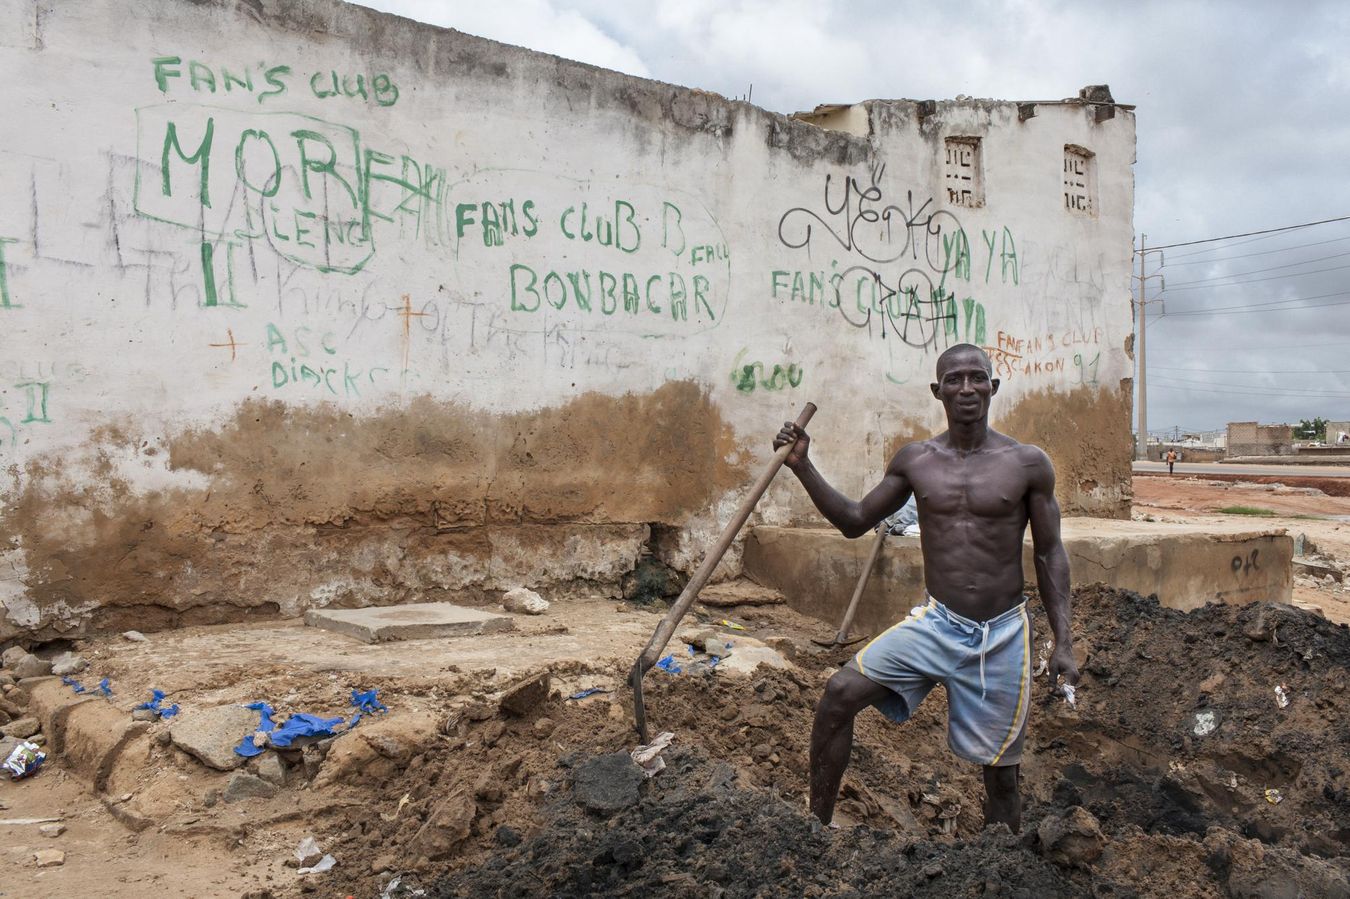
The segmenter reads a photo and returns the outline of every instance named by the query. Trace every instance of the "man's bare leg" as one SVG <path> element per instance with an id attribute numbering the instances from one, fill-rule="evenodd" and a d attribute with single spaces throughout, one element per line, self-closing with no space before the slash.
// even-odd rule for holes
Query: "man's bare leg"
<path id="1" fill-rule="evenodd" d="M 983 767 L 983 773 L 986 792 L 985 815 L 985 825 L 1000 822 L 1007 824 L 1014 833 L 1019 832 L 1022 806 L 1019 789 L 1019 765 L 997 767 Z"/>
<path id="2" fill-rule="evenodd" d="M 831 822 L 841 780 L 850 758 L 853 736 L 853 722 L 857 713 L 889 692 L 887 688 L 872 681 L 856 670 L 847 667 L 841 669 L 830 678 L 816 710 L 810 745 L 810 810 L 824 824 Z"/>

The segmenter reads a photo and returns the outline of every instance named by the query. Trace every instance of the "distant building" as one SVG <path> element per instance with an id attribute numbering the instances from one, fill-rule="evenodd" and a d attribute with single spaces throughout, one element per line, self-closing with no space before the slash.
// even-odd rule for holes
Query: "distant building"
<path id="1" fill-rule="evenodd" d="M 1325 442 L 1330 445 L 1335 445 L 1350 444 L 1350 421 L 1328 421 L 1326 425 L 1326 431 Z"/>
<path id="2" fill-rule="evenodd" d="M 1257 422 L 1230 422 L 1227 426 L 1228 455 L 1232 457 L 1251 456 L 1290 455 L 1294 453 L 1292 426 L 1286 424 L 1274 425 L 1261 425 Z"/>

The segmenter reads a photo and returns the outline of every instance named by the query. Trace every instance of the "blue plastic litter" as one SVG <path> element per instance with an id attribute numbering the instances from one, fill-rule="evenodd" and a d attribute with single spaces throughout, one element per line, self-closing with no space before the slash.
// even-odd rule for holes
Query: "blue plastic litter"
<path id="1" fill-rule="evenodd" d="M 664 657 L 657 662 L 656 667 L 660 668 L 672 674 L 678 674 L 682 672 L 682 668 L 675 660 L 673 654 Z"/>
<path id="2" fill-rule="evenodd" d="M 343 723 L 344 719 L 340 717 L 326 718 L 308 714 L 300 713 L 289 716 L 284 724 L 270 732 L 270 745 L 282 748 L 289 747 L 295 739 L 312 736 L 329 736 L 335 734 L 334 727 Z"/>
<path id="3" fill-rule="evenodd" d="M 271 733 L 277 728 L 271 717 L 273 710 L 266 702 L 258 701 L 247 705 L 246 708 L 260 712 L 260 724 L 256 730 Z M 262 747 L 256 746 L 253 741 L 253 734 L 251 733 L 244 737 L 239 746 L 235 747 L 234 753 L 249 759 L 262 753 Z"/>
<path id="4" fill-rule="evenodd" d="M 180 709 L 179 705 L 161 706 L 166 694 L 163 690 L 152 688 L 152 699 L 133 707 L 137 709 L 147 709 L 155 713 L 157 718 L 167 718 L 172 717 L 178 713 Z"/>
<path id="5" fill-rule="evenodd" d="M 388 711 L 387 707 L 377 699 L 378 690 L 374 689 L 363 692 L 352 689 L 351 704 L 358 709 L 347 725 L 348 729 L 354 727 L 361 719 L 364 714 L 383 713 Z"/>
<path id="6" fill-rule="evenodd" d="M 64 676 L 62 679 L 62 683 L 71 687 L 72 687 L 74 694 L 80 694 L 86 692 L 86 688 L 78 681 L 72 677 L 68 676 Z"/>
<path id="7" fill-rule="evenodd" d="M 585 689 L 573 694 L 566 698 L 570 701 L 580 700 L 596 694 L 608 693 L 611 691 L 596 687 L 598 688 L 593 688 Z"/>
<path id="8" fill-rule="evenodd" d="M 111 698 L 112 694 L 110 686 L 110 679 L 105 677 L 98 683 L 98 691 L 105 697 Z"/>

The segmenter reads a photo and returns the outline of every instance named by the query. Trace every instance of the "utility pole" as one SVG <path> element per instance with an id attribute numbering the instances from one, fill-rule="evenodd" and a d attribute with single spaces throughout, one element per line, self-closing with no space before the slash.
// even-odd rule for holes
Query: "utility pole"
<path id="1" fill-rule="evenodd" d="M 1159 253 L 1161 259 L 1161 250 L 1148 250 L 1145 246 L 1147 235 L 1141 234 L 1137 253 L 1139 260 L 1138 286 L 1137 314 L 1135 319 L 1136 335 L 1136 353 L 1138 368 L 1138 428 L 1136 458 L 1143 460 L 1148 459 L 1146 353 L 1146 287 L 1148 279 L 1156 277 L 1160 279 L 1162 287 L 1165 291 L 1165 282 L 1160 275 L 1146 275 L 1145 265 L 1148 253 Z"/>
<path id="2" fill-rule="evenodd" d="M 1145 290 L 1146 286 L 1145 269 L 1146 252 L 1145 248 L 1146 234 L 1141 234 L 1138 253 L 1139 258 L 1138 295 L 1136 324 L 1138 365 L 1138 443 L 1136 459 L 1146 460 L 1148 442 L 1147 419 L 1146 352 Z"/>

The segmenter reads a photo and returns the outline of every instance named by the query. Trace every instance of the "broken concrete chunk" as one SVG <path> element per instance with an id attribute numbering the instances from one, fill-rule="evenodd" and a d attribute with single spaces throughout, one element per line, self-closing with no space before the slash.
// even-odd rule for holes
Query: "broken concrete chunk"
<path id="1" fill-rule="evenodd" d="M 278 754 L 274 751 L 267 751 L 257 758 L 256 767 L 256 774 L 264 780 L 278 787 L 284 786 L 286 781 L 286 770 Z"/>
<path id="2" fill-rule="evenodd" d="M 38 719 L 33 717 L 23 717 L 0 727 L 0 733 L 7 737 L 12 737 L 21 739 L 31 737 L 41 729 Z"/>
<path id="3" fill-rule="evenodd" d="M 244 772 L 236 772 L 231 777 L 222 795 L 222 799 L 226 802 L 233 802 L 251 798 L 269 798 L 276 795 L 277 790 L 275 786 L 257 776 Z"/>
<path id="4" fill-rule="evenodd" d="M 0 661 L 5 668 L 12 669 L 23 658 L 28 655 L 27 650 L 19 646 L 11 646 L 5 650 L 0 656 Z"/>
<path id="5" fill-rule="evenodd" d="M 1037 832 L 1042 854 L 1053 863 L 1067 867 L 1087 868 L 1102 855 L 1106 840 L 1095 817 L 1082 807 L 1074 806 L 1063 816 L 1052 815 L 1042 820 Z"/>
<path id="6" fill-rule="evenodd" d="M 158 720 L 158 715 L 153 711 L 149 709 L 136 709 L 132 711 L 131 716 L 134 721 L 138 721 L 153 722 Z"/>
<path id="7" fill-rule="evenodd" d="M 12 668 L 14 676 L 20 680 L 27 678 L 49 676 L 52 672 L 52 662 L 27 653 Z"/>
<path id="8" fill-rule="evenodd" d="M 645 781 L 646 777 L 642 770 L 631 758 L 627 752 L 621 751 L 591 759 L 577 767 L 574 773 L 574 798 L 584 809 L 604 815 L 610 815 L 636 804 L 639 800 L 638 786 Z"/>
<path id="9" fill-rule="evenodd" d="M 260 721 L 258 713 L 237 705 L 227 705 L 189 711 L 174 723 L 169 731 L 173 743 L 210 767 L 220 770 L 232 770 L 242 765 L 246 759 L 233 752 L 244 737 L 254 731 Z"/>
<path id="10" fill-rule="evenodd" d="M 413 845 L 417 852 L 433 860 L 446 858 L 469 836 L 472 824 L 477 813 L 476 803 L 466 791 L 460 791 L 443 800 L 435 806 L 425 823 L 413 838 Z"/>
<path id="11" fill-rule="evenodd" d="M 34 854 L 37 867 L 43 868 L 60 866 L 64 864 L 65 856 L 63 851 L 56 849 L 37 850 Z"/>
<path id="12" fill-rule="evenodd" d="M 514 619 L 496 614 L 446 603 L 424 603 L 356 609 L 310 609 L 305 616 L 305 625 L 342 633 L 367 643 L 477 635 L 514 630 Z"/>
<path id="13" fill-rule="evenodd" d="M 147 641 L 147 637 L 139 631 L 131 630 L 122 633 L 122 637 L 127 640 L 133 642 L 143 642 Z"/>
<path id="14" fill-rule="evenodd" d="M 524 587 L 518 587 L 506 592 L 502 600 L 502 605 L 506 611 L 520 614 L 537 615 L 545 613 L 549 609 L 550 603 L 536 592 Z"/>
<path id="15" fill-rule="evenodd" d="M 551 682 L 550 672 L 545 671 L 520 681 L 509 688 L 502 697 L 500 704 L 503 710 L 519 716 L 525 716 L 531 713 L 548 699 Z"/>
<path id="16" fill-rule="evenodd" d="M 88 663 L 83 657 L 71 652 L 64 652 L 52 659 L 51 674 L 58 676 L 72 675 L 82 671 L 88 667 Z"/>
<path id="17" fill-rule="evenodd" d="M 51 823 L 40 825 L 38 829 L 43 836 L 51 838 L 59 837 L 65 831 L 66 827 L 63 823 Z"/>

